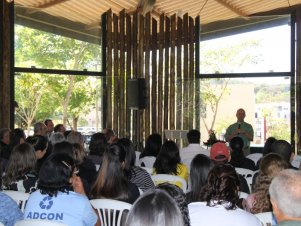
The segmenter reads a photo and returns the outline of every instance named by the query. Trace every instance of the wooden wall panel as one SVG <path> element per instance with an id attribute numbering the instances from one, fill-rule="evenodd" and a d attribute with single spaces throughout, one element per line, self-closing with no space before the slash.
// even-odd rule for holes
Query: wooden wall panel
<path id="1" fill-rule="evenodd" d="M 148 14 L 144 17 L 136 12 L 131 16 L 122 11 L 118 15 L 112 15 L 112 11 L 108 11 L 107 28 L 108 32 L 107 36 L 108 40 L 107 69 L 108 105 L 107 112 L 108 118 L 107 125 L 110 126 L 122 137 L 129 135 L 135 144 L 142 143 L 152 133 L 157 132 L 164 136 L 164 130 L 173 129 L 183 129 L 187 130 L 192 128 L 195 117 L 194 113 L 196 100 L 194 93 L 195 86 L 195 49 L 194 45 L 195 39 L 195 27 L 194 20 L 186 14 L 183 19 L 179 18 L 175 15 L 170 18 L 162 14 L 158 22 Z M 126 86 L 128 78 L 146 78 L 146 90 L 148 101 L 146 109 L 142 110 L 132 110 L 128 109 L 126 96 L 128 87 Z"/>

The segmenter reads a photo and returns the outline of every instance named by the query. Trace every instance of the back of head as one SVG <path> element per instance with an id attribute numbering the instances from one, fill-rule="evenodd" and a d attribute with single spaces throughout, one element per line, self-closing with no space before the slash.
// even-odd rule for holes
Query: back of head
<path id="1" fill-rule="evenodd" d="M 157 188 L 162 190 L 166 192 L 176 201 L 177 205 L 181 212 L 185 226 L 189 226 L 190 225 L 190 221 L 188 209 L 188 205 L 185 196 L 185 194 L 182 189 L 177 186 L 173 184 L 167 183 L 162 183 L 157 186 Z"/>
<path id="2" fill-rule="evenodd" d="M 124 149 L 126 152 L 125 160 L 124 165 L 124 171 L 127 177 L 130 177 L 130 173 L 131 167 L 135 165 L 136 155 L 135 153 L 133 144 L 130 139 L 126 138 L 120 138 L 116 143 L 123 145 Z"/>
<path id="3" fill-rule="evenodd" d="M 238 201 L 238 195 L 239 179 L 238 175 L 233 167 L 229 164 L 225 164 L 221 165 L 216 165 L 209 173 L 207 183 L 203 188 L 201 192 L 201 198 L 206 201 L 208 206 L 222 205 L 226 204 L 225 208 L 230 210 L 235 209 Z"/>
<path id="4" fill-rule="evenodd" d="M 166 192 L 159 190 L 154 190 L 151 192 L 144 194 L 135 202 L 130 211 L 125 224 L 127 226 L 159 226 L 157 225 L 164 226 L 182 226 L 184 225 L 182 217 L 179 209 L 176 203 Z"/>
<path id="5" fill-rule="evenodd" d="M 52 153 L 54 154 L 59 153 L 63 153 L 68 155 L 72 158 L 74 159 L 75 158 L 75 154 L 73 148 L 73 146 L 70 142 L 66 141 L 62 141 L 64 142 L 57 143 L 53 146 L 53 150 Z"/>
<path id="6" fill-rule="evenodd" d="M 103 153 L 103 160 L 95 183 L 92 188 L 92 194 L 94 198 L 99 198 L 103 197 L 106 198 L 110 198 L 125 201 L 128 199 L 128 183 L 124 176 L 122 166 L 124 163 L 126 156 L 126 152 L 122 144 L 114 143 Z"/>
<path id="7" fill-rule="evenodd" d="M 0 141 L 4 138 L 5 134 L 9 134 L 10 130 L 9 128 L 1 128 L 0 131 Z"/>
<path id="8" fill-rule="evenodd" d="M 66 140 L 71 143 L 74 144 L 72 143 L 76 143 L 83 144 L 84 143 L 84 139 L 81 133 L 76 131 L 73 131 L 69 133 Z"/>
<path id="9" fill-rule="evenodd" d="M 26 136 L 23 129 L 19 128 L 15 128 L 17 129 L 13 129 L 10 134 L 10 143 L 12 147 L 16 146 L 16 145 L 20 144 L 21 141 L 25 141 L 26 137 Z"/>
<path id="10" fill-rule="evenodd" d="M 28 137 L 26 140 L 26 142 L 32 144 L 35 150 L 36 151 L 40 150 L 44 150 L 46 149 L 48 145 L 48 141 L 46 137 L 39 135 L 33 135 L 35 136 Z"/>
<path id="11" fill-rule="evenodd" d="M 222 164 L 227 163 L 230 156 L 230 152 L 228 148 L 225 143 L 221 142 L 218 142 L 213 144 L 210 150 L 210 159 L 212 159 L 215 164 Z"/>
<path id="12" fill-rule="evenodd" d="M 41 191 L 42 194 L 47 194 L 51 196 L 56 196 L 59 191 L 64 192 L 68 192 L 71 188 L 70 179 L 72 176 L 75 169 L 75 163 L 73 158 L 68 155 L 64 153 L 57 153 L 49 156 L 43 164 L 40 170 L 39 174 L 38 187 Z"/>
<path id="13" fill-rule="evenodd" d="M 300 193 L 301 187 L 301 173 L 299 170 L 287 169 L 282 171 L 273 179 L 269 189 L 270 197 L 272 201 L 276 202 L 278 209 L 284 214 L 288 217 L 297 218 L 301 218 L 301 191 Z"/>
<path id="14" fill-rule="evenodd" d="M 280 155 L 285 161 L 290 162 L 290 160 L 293 150 L 292 152 L 292 147 L 287 141 L 283 140 L 278 140 L 274 142 L 271 147 L 272 153 L 275 153 Z"/>
<path id="15" fill-rule="evenodd" d="M 189 143 L 192 144 L 190 143 L 195 143 L 199 144 L 200 142 L 200 137 L 201 135 L 199 131 L 197 130 L 190 130 L 187 134 L 187 138 Z"/>
<path id="16" fill-rule="evenodd" d="M 262 154 L 263 152 L 263 156 L 268 154 L 272 152 L 271 147 L 274 142 L 278 140 L 277 139 L 273 137 L 268 137 L 270 138 L 267 138 L 263 148 Z"/>
<path id="17" fill-rule="evenodd" d="M 201 188 L 205 185 L 208 177 L 209 171 L 213 168 L 214 164 L 213 163 L 208 156 L 201 154 L 197 154 L 193 159 L 190 166 L 190 170 L 191 190 L 191 202 L 198 201 L 199 201 L 199 196 Z"/>
<path id="18" fill-rule="evenodd" d="M 106 128 L 103 130 L 103 134 L 105 135 L 107 141 L 109 141 L 111 138 L 112 137 L 115 135 L 113 130 L 110 128 Z"/>
<path id="19" fill-rule="evenodd" d="M 152 156 L 157 157 L 157 156 L 160 151 L 162 144 L 162 137 L 158 134 L 154 133 L 156 134 L 151 134 L 147 139 L 145 145 L 145 150 L 141 153 L 140 158 L 147 156 Z"/>
<path id="20" fill-rule="evenodd" d="M 54 128 L 54 132 L 59 132 L 64 133 L 65 132 L 65 128 L 63 124 L 57 124 Z"/>
<path id="21" fill-rule="evenodd" d="M 241 137 L 234 137 L 230 140 L 229 145 L 233 151 L 234 150 L 240 151 L 242 150 L 244 145 L 243 141 Z"/>
<path id="22" fill-rule="evenodd" d="M 59 143 L 63 141 L 65 141 L 65 136 L 60 132 L 53 132 L 55 133 L 51 134 L 50 139 L 51 144 L 54 145 L 57 143 Z"/>
<path id="23" fill-rule="evenodd" d="M 280 155 L 274 153 L 270 153 L 263 157 L 260 163 L 260 172 L 262 172 L 262 173 L 270 178 L 272 178 L 280 172 L 281 170 L 289 168 L 289 166 L 288 162 L 283 159 Z"/>
<path id="24" fill-rule="evenodd" d="M 231 164 L 235 167 L 241 167 L 241 163 L 242 165 L 245 158 L 244 154 L 243 149 L 244 144 L 242 138 L 238 137 L 235 137 L 231 139 L 229 143 L 231 150 L 231 157 L 230 164 Z"/>
<path id="25" fill-rule="evenodd" d="M 89 146 L 90 155 L 95 155 L 102 156 L 106 149 L 108 144 L 105 135 L 102 133 L 96 133 L 92 135 L 91 140 Z"/>
<path id="26" fill-rule="evenodd" d="M 177 166 L 181 161 L 180 155 L 179 154 L 179 150 L 177 144 L 173 141 L 166 141 L 162 146 L 160 151 L 154 163 L 154 167 L 157 173 L 166 174 L 177 174 Z"/>

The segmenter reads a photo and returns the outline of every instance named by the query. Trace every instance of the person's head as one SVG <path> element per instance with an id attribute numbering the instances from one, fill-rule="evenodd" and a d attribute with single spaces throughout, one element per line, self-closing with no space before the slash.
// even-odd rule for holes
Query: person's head
<path id="1" fill-rule="evenodd" d="M 190 221 L 188 209 L 188 205 L 185 196 L 185 194 L 182 189 L 177 186 L 173 184 L 167 183 L 162 183 L 157 186 L 157 188 L 162 190 L 168 193 L 176 202 L 181 212 L 183 219 L 184 224 L 185 226 L 189 226 L 190 225 Z"/>
<path id="2" fill-rule="evenodd" d="M 19 144 L 21 144 L 25 142 L 26 136 L 23 129 L 19 128 L 15 128 L 17 129 L 13 129 L 10 134 L 10 144 L 13 148 L 14 147 Z"/>
<path id="3" fill-rule="evenodd" d="M 54 145 L 57 143 L 59 143 L 66 140 L 64 135 L 62 133 L 58 132 L 55 132 L 51 134 L 50 139 L 51 144 Z"/>
<path id="4" fill-rule="evenodd" d="M 131 168 L 135 165 L 136 156 L 133 144 L 128 138 L 122 138 L 115 142 L 123 146 L 126 152 L 125 160 L 123 168 L 125 175 L 130 179 L 131 174 L 130 172 Z"/>
<path id="5" fill-rule="evenodd" d="M 10 142 L 10 129 L 6 128 L 2 128 L 1 130 L 0 128 L 0 141 L 3 142 L 3 143 L 8 145 Z"/>
<path id="6" fill-rule="evenodd" d="M 179 149 L 177 145 L 174 141 L 169 141 L 165 142 L 162 146 L 160 151 L 154 163 L 154 167 L 156 171 L 156 173 L 161 174 L 173 174 L 177 175 L 177 166 L 181 161 L 181 159 L 179 153 Z"/>
<path id="7" fill-rule="evenodd" d="M 10 157 L 5 175 L 3 179 L 4 185 L 8 186 L 11 183 L 18 180 L 22 179 L 27 173 L 34 172 L 36 164 L 36 158 L 34 149 L 32 145 L 27 143 L 23 143 L 14 147 Z"/>
<path id="8" fill-rule="evenodd" d="M 278 174 L 281 170 L 289 168 L 289 166 L 288 162 L 283 159 L 279 154 L 271 153 L 262 158 L 259 168 L 262 173 L 267 176 L 271 178 L 272 178 Z"/>
<path id="9" fill-rule="evenodd" d="M 107 142 L 109 142 L 112 136 L 113 137 L 115 135 L 113 130 L 109 128 L 104 128 L 103 130 L 103 134 L 104 134 L 107 140 Z"/>
<path id="10" fill-rule="evenodd" d="M 214 164 L 213 163 L 208 156 L 201 154 L 197 154 L 193 159 L 190 165 L 190 171 L 191 191 L 191 200 L 192 202 L 197 201 L 199 201 L 199 197 L 201 188 L 205 185 L 208 177 L 209 171 L 213 168 Z"/>
<path id="11" fill-rule="evenodd" d="M 221 142 L 216 142 L 218 143 L 213 144 L 210 150 L 210 158 L 214 163 L 215 164 L 223 164 L 228 162 L 230 158 L 230 152 L 228 148 L 225 143 Z"/>
<path id="12" fill-rule="evenodd" d="M 46 119 L 44 122 L 45 126 L 46 124 L 47 129 L 47 133 L 50 134 L 53 132 L 54 128 L 54 124 L 52 120 L 53 119 Z"/>
<path id="13" fill-rule="evenodd" d="M 92 155 L 102 156 L 108 145 L 106 137 L 103 133 L 96 133 L 92 135 L 89 146 L 89 154 Z"/>
<path id="14" fill-rule="evenodd" d="M 244 144 L 242 138 L 240 137 L 235 137 L 230 140 L 229 144 L 231 151 L 231 164 L 235 167 L 240 167 L 240 166 L 244 160 L 245 156 L 244 155 L 243 148 Z"/>
<path id="15" fill-rule="evenodd" d="M 296 220 L 301 221 L 301 191 L 300 193 L 301 187 L 301 173 L 299 170 L 287 169 L 282 171 L 273 179 L 271 184 L 269 190 L 270 197 L 273 208 L 273 212 L 279 224 L 282 220 Z"/>
<path id="16" fill-rule="evenodd" d="M 239 122 L 243 122 L 246 115 L 245 110 L 241 108 L 239 109 L 238 109 L 236 113 L 237 121 Z"/>
<path id="17" fill-rule="evenodd" d="M 93 198 L 110 198 L 119 200 L 124 201 L 128 199 L 128 183 L 125 177 L 123 172 L 123 168 L 125 163 L 126 153 L 125 149 L 123 145 L 117 143 L 113 143 L 108 149 L 106 149 L 103 155 L 103 160 L 99 170 L 97 178 L 92 188 L 92 194 Z"/>
<path id="18" fill-rule="evenodd" d="M 57 124 L 54 128 L 54 132 L 59 132 L 63 134 L 64 134 L 64 133 L 66 130 L 63 124 Z"/>
<path id="19" fill-rule="evenodd" d="M 277 139 L 273 137 L 268 137 L 270 138 L 267 138 L 263 148 L 262 155 L 263 153 L 263 157 L 264 156 L 272 152 L 271 147 L 274 142 L 278 140 Z"/>
<path id="20" fill-rule="evenodd" d="M 42 194 L 46 194 L 50 196 L 56 196 L 58 192 L 67 192 L 71 190 L 72 178 L 74 173 L 76 173 L 77 169 L 75 165 L 74 159 L 68 155 L 64 153 L 57 153 L 49 156 L 46 160 L 41 167 L 39 174 L 38 186 L 37 186 L 40 190 Z"/>
<path id="21" fill-rule="evenodd" d="M 199 131 L 197 130 L 190 130 L 187 134 L 187 138 L 189 143 L 192 144 L 190 143 L 195 143 L 199 144 L 200 142 L 201 135 Z"/>
<path id="22" fill-rule="evenodd" d="M 150 192 L 148 192 L 142 195 L 133 205 L 130 211 L 125 224 L 127 226 L 142 226 L 140 225 L 149 226 L 158 226 L 156 225 L 165 226 L 183 226 L 184 224 L 182 216 L 180 211 L 176 203 L 166 192 L 157 189 Z"/>
<path id="23" fill-rule="evenodd" d="M 271 147 L 272 153 L 275 153 L 280 155 L 285 161 L 290 162 L 293 160 L 294 154 L 292 148 L 292 147 L 287 141 L 283 140 L 278 140 L 274 142 Z"/>
<path id="24" fill-rule="evenodd" d="M 75 159 L 75 155 L 74 151 L 73 146 L 70 142 L 66 141 L 62 141 L 64 142 L 57 143 L 53 146 L 53 150 L 52 153 L 54 154 L 61 153 L 59 154 L 63 153 L 70 156 L 71 158 Z"/>
<path id="25" fill-rule="evenodd" d="M 239 178 L 236 172 L 234 167 L 229 164 L 223 164 L 219 165 L 215 165 L 213 169 L 209 173 L 206 185 L 203 188 L 201 192 L 201 199 L 207 202 L 207 205 L 210 206 L 220 205 L 228 203 L 225 208 L 229 210 L 237 208 L 235 207 L 239 199 L 238 197 L 239 183 Z"/>
<path id="26" fill-rule="evenodd" d="M 75 159 L 79 165 L 80 164 L 83 162 L 86 155 L 85 151 L 83 146 L 77 143 L 73 143 L 75 144 L 71 144 L 73 145 L 73 150 L 75 155 Z"/>
<path id="27" fill-rule="evenodd" d="M 46 152 L 48 145 L 48 141 L 46 137 L 40 135 L 36 135 L 34 136 L 28 137 L 26 140 L 26 142 L 32 144 L 34 148 L 37 160 L 38 159 L 42 159 L 46 153 Z"/>
<path id="28" fill-rule="evenodd" d="M 73 144 L 74 143 L 78 143 L 82 145 L 84 145 L 84 138 L 81 133 L 76 131 L 73 131 L 69 133 L 66 140 L 71 143 Z"/>
<path id="29" fill-rule="evenodd" d="M 42 122 L 38 122 L 34 124 L 34 135 L 38 135 L 47 136 L 48 129 L 46 125 Z"/>
<path id="30" fill-rule="evenodd" d="M 160 151 L 162 144 L 162 139 L 161 135 L 154 133 L 156 134 L 151 134 L 147 139 L 145 144 L 145 148 L 143 152 L 141 153 L 140 158 L 147 156 L 150 156 L 157 157 L 157 156 Z"/>

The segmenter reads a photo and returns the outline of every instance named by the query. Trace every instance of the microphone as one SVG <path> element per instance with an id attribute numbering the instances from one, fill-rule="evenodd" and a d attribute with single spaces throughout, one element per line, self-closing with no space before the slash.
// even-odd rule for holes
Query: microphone
<path id="1" fill-rule="evenodd" d="M 241 126 L 241 125 L 239 122 L 238 127 L 239 130 Z"/>

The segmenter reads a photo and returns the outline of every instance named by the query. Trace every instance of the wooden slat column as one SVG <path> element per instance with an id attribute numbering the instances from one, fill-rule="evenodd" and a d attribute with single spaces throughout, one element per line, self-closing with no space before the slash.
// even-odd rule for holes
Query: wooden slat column
<path id="1" fill-rule="evenodd" d="M 1 106 L 0 115 L 0 128 L 14 128 L 13 119 L 13 114 L 11 117 L 10 112 L 13 112 L 12 97 L 13 99 L 13 82 L 12 78 L 13 74 L 11 68 L 13 61 L 11 45 L 14 40 L 12 36 L 13 32 L 13 27 L 11 19 L 13 18 L 13 2 L 8 4 L 6 0 L 0 0 L 0 61 L 0 108 Z"/>
<path id="2" fill-rule="evenodd" d="M 301 140 L 300 142 L 301 134 L 301 85 L 301 8 L 299 8 L 296 12 L 296 61 L 296 102 L 295 100 L 296 106 L 296 121 L 297 147 L 298 154 L 300 154 L 301 146 Z"/>

